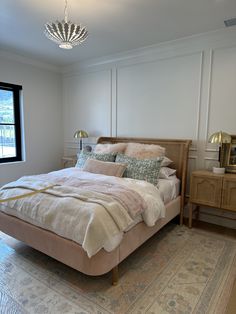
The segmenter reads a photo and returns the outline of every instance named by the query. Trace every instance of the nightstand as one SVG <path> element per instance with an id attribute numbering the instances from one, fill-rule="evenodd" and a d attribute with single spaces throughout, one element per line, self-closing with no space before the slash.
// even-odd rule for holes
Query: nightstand
<path id="1" fill-rule="evenodd" d="M 212 172 L 205 170 L 199 170 L 197 171 L 193 171 L 191 175 L 190 188 L 190 193 L 189 216 L 189 228 L 193 227 L 192 226 L 192 221 L 193 207 L 195 204 L 199 215 L 199 209 L 200 205 L 209 207 L 216 208 L 233 211 L 236 212 L 236 174 L 228 174 L 230 173 L 222 174 L 215 174 Z"/>
<path id="2" fill-rule="evenodd" d="M 62 168 L 73 167 L 74 167 L 77 161 L 77 156 L 75 155 L 71 156 L 66 156 L 62 157 Z"/>

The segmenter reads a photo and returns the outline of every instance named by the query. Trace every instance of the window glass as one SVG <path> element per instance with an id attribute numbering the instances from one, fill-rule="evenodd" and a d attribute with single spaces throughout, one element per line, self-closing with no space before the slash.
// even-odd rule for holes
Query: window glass
<path id="1" fill-rule="evenodd" d="M 14 104 L 13 93 L 12 91 L 2 90 L 1 88 L 0 93 L 0 108 L 1 116 L 0 114 L 1 120 L 0 122 L 9 123 L 14 123 Z"/>
<path id="2" fill-rule="evenodd" d="M 5 162 L 9 162 L 22 160 L 21 151 L 21 136 L 20 113 L 20 94 L 21 86 L 5 83 L 0 83 L 0 163 Z"/>

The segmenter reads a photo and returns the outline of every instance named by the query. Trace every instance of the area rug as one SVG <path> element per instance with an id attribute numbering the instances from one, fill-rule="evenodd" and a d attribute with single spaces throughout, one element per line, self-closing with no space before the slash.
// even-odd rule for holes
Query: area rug
<path id="1" fill-rule="evenodd" d="M 165 227 L 124 261 L 120 264 L 119 269 L 120 280 L 117 286 L 111 286 L 111 274 L 97 277 L 86 276 L 17 241 L 15 245 L 9 245 L 4 235 L 0 234 L 0 314 L 15 313 L 19 314 L 30 313 L 36 314 L 53 313 L 57 314 L 75 313 L 79 314 L 92 313 L 108 314 L 115 313 L 119 314 L 126 313 L 152 313 L 156 314 L 169 313 L 200 313 L 215 313 L 224 314 L 236 273 L 236 241 L 227 237 L 208 232 L 170 224 Z"/>

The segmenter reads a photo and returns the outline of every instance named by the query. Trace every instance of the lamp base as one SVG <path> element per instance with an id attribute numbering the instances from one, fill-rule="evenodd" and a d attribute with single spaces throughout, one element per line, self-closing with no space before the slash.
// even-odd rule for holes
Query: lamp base
<path id="1" fill-rule="evenodd" d="M 224 174 L 225 172 L 225 168 L 221 167 L 213 167 L 213 173 L 218 174 Z"/>

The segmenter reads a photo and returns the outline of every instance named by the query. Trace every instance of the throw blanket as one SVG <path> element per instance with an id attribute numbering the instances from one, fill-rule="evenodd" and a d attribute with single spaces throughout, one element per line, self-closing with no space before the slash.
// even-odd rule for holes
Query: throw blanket
<path id="1" fill-rule="evenodd" d="M 2 210 L 9 214 L 13 215 L 31 223 L 56 233 L 81 244 L 84 249 L 90 257 L 98 252 L 105 244 L 110 239 L 111 240 L 121 234 L 133 224 L 135 219 L 147 210 L 147 203 L 136 190 L 131 188 L 132 183 L 128 189 L 127 184 L 123 185 L 116 181 L 117 178 L 98 175 L 92 176 L 88 173 L 80 171 L 74 171 L 69 176 L 67 171 L 62 170 L 44 175 L 25 177 L 4 186 L 0 191 L 0 199 L 14 198 L 1 207 Z M 32 192 L 36 192 L 32 195 L 24 195 Z M 14 199 L 16 196 L 21 198 Z"/>

